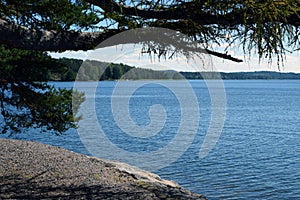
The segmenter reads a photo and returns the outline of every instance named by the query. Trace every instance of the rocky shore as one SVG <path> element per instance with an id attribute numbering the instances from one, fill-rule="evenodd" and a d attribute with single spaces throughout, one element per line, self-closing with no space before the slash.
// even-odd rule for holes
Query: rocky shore
<path id="1" fill-rule="evenodd" d="M 14 140 L 0 139 L 0 199 L 103 199 L 198 199 L 202 200 L 207 199 L 202 195 L 193 193 L 181 187 L 175 182 L 165 180 L 156 175 L 126 164 L 113 161 L 104 160 L 76 153 L 57 147 L 41 144 L 42 143 Z"/>

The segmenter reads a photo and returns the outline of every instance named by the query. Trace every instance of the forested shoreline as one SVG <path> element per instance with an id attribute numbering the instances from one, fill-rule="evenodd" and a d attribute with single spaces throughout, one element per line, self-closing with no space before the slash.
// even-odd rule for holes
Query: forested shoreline
<path id="1" fill-rule="evenodd" d="M 286 73 L 282 72 L 264 71 L 256 71 L 252 72 L 231 72 L 227 73 L 223 72 L 199 72 L 201 73 L 195 72 L 179 72 L 187 79 L 203 79 L 204 76 L 206 80 L 207 79 L 219 79 L 221 75 L 221 79 L 226 80 L 252 80 L 250 79 L 258 80 L 262 79 L 260 80 L 285 79 L 300 79 L 300 74 L 298 73 Z"/>
<path id="2" fill-rule="evenodd" d="M 170 70 L 166 71 L 157 71 L 150 69 L 138 68 L 124 64 L 120 63 L 119 64 L 113 63 L 109 63 L 92 60 L 86 60 L 86 61 L 75 59 L 63 58 L 58 59 L 58 63 L 65 65 L 65 69 L 63 73 L 50 73 L 50 80 L 55 81 L 74 81 L 77 76 L 77 80 L 87 80 L 85 81 L 93 80 L 97 80 L 101 81 L 106 80 L 117 80 L 122 79 L 127 80 L 150 79 L 183 79 L 184 77 L 179 73 L 175 71 Z"/>
<path id="3" fill-rule="evenodd" d="M 300 73 L 290 73 L 267 71 L 243 72 L 232 72 L 228 73 L 224 72 L 178 72 L 171 70 L 163 70 L 161 71 L 149 69 L 139 68 L 120 63 L 119 64 L 113 63 L 109 63 L 91 60 L 87 60 L 85 61 L 77 59 L 63 58 L 59 58 L 58 62 L 65 66 L 65 70 L 61 71 L 58 73 L 49 72 L 50 80 L 55 81 L 74 81 L 77 75 L 79 80 L 97 80 L 101 81 L 106 80 L 117 80 L 121 79 L 128 80 L 151 79 L 168 79 L 172 80 L 187 79 L 212 79 L 235 80 L 262 79 L 300 79 Z M 81 68 L 80 74 L 78 71 L 81 66 L 85 66 Z"/>

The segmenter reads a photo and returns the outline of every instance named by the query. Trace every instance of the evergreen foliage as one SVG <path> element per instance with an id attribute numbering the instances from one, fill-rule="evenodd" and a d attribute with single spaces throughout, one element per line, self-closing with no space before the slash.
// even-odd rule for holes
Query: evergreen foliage
<path id="1" fill-rule="evenodd" d="M 227 55 L 226 51 L 237 46 L 241 46 L 246 54 L 251 55 L 254 51 L 262 58 L 266 58 L 271 61 L 274 55 L 278 57 L 278 62 L 283 59 L 286 52 L 297 51 L 300 47 L 299 37 L 300 15 L 300 5 L 299 0 L 268 0 L 264 1 L 254 0 L 219 0 L 213 1 L 209 0 L 201 1 L 195 0 L 181 1 L 169 0 L 165 1 L 159 0 L 134 0 L 130 1 L 120 0 L 111 0 L 107 1 L 99 0 L 28 0 L 21 1 L 12 0 L 1 0 L 0 5 L 0 43 L 24 49 L 33 49 L 59 51 L 67 50 L 92 49 L 101 42 L 117 33 L 127 30 L 143 27 L 160 27 L 172 29 L 187 35 L 194 41 L 201 43 L 209 54 L 231 60 L 240 61 Z M 227 45 L 225 51 L 218 53 L 210 50 L 217 45 Z"/>
<path id="2" fill-rule="evenodd" d="M 71 128 L 75 128 L 78 120 L 73 118 L 73 110 L 77 110 L 80 104 L 84 99 L 83 94 L 74 92 L 74 95 L 78 95 L 79 102 L 76 106 L 74 103 L 72 111 L 72 90 L 60 88 L 56 88 L 46 83 L 50 78 L 51 74 L 58 74 L 63 72 L 67 69 L 66 65 L 49 56 L 44 52 L 25 50 L 21 50 L 13 48 L 8 48 L 1 45 L 0 48 L 0 108 L 1 112 L 0 117 L 1 122 L 0 133 L 7 133 L 12 134 L 21 131 L 25 131 L 31 128 L 38 128 L 42 131 L 48 131 L 56 134 L 60 134 Z"/>

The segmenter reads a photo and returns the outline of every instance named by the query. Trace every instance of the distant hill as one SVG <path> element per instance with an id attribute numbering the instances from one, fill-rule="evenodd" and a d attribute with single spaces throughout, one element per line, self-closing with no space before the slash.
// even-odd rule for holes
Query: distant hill
<path id="1" fill-rule="evenodd" d="M 142 68 L 138 68 L 120 63 L 121 64 L 103 62 L 91 60 L 84 61 L 82 60 L 65 58 L 61 58 L 57 60 L 62 64 L 66 66 L 66 70 L 62 73 L 54 73 L 50 74 L 51 80 L 62 81 L 74 81 L 78 73 L 79 75 L 80 80 L 112 80 L 127 79 L 131 80 L 148 79 L 170 79 L 174 80 L 183 79 L 220 79 L 220 75 L 223 80 L 227 80 L 229 79 L 234 80 L 257 79 L 300 79 L 300 74 L 296 73 L 286 73 L 265 71 L 249 72 L 234 72 L 230 73 L 220 72 L 177 72 L 173 70 L 161 70 L 163 71 Z M 79 69 L 83 64 L 85 68 L 81 68 L 81 72 L 77 73 Z"/>
<path id="2" fill-rule="evenodd" d="M 66 66 L 66 69 L 64 73 L 52 73 L 50 76 L 51 80 L 60 81 L 75 81 L 77 74 L 80 80 L 114 80 L 124 79 L 124 80 L 128 79 L 132 80 L 147 79 L 184 79 L 184 77 L 179 73 L 175 71 L 171 70 L 159 71 L 150 69 L 138 68 L 120 63 L 121 64 L 103 62 L 92 60 L 87 60 L 83 62 L 83 60 L 65 58 L 61 58 L 57 61 Z M 78 72 L 80 68 L 80 74 Z"/>
<path id="3" fill-rule="evenodd" d="M 257 79 L 300 79 L 300 74 L 296 73 L 284 73 L 278 72 L 262 71 L 259 71 L 255 72 L 233 72 L 229 73 L 221 72 L 220 73 L 216 72 L 200 72 L 202 73 L 196 72 L 179 72 L 187 79 L 203 79 L 204 76 L 205 78 L 206 79 L 217 79 L 221 78 L 219 77 L 220 75 L 223 80 L 229 80 L 227 79 L 234 80 Z"/>

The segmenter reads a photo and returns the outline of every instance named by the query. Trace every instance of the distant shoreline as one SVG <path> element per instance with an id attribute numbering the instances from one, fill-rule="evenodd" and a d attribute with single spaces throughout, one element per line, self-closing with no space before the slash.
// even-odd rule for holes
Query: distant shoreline
<path id="1" fill-rule="evenodd" d="M 250 80 L 248 79 L 257 80 L 279 80 L 283 79 L 300 80 L 300 73 L 288 72 L 263 71 L 241 72 L 210 72 L 206 71 L 200 72 L 189 72 L 170 70 L 157 70 L 141 68 L 120 63 L 119 64 L 113 63 L 108 63 L 92 60 L 86 60 L 83 65 L 83 60 L 63 58 L 57 60 L 62 64 L 65 65 L 67 70 L 63 73 L 49 73 L 50 81 L 75 81 L 76 77 L 83 81 L 96 80 L 102 81 L 111 80 L 172 80 L 192 79 L 197 80 L 221 79 L 226 80 Z"/>
<path id="2" fill-rule="evenodd" d="M 220 78 L 224 80 L 300 80 L 300 73 L 294 73 L 290 72 L 286 73 L 281 72 L 263 71 L 256 71 L 254 72 L 179 72 L 187 79 L 203 79 L 204 76 L 206 80 L 207 79 L 220 79 Z"/>

